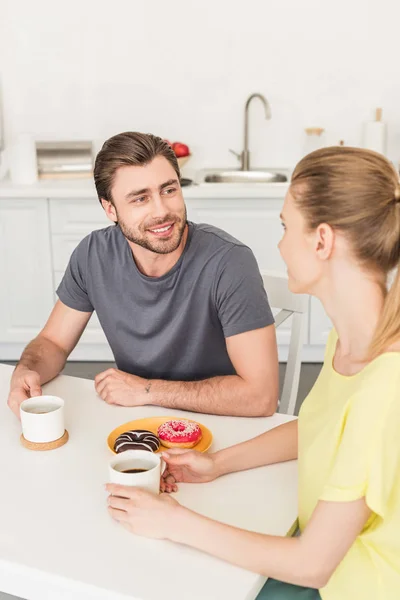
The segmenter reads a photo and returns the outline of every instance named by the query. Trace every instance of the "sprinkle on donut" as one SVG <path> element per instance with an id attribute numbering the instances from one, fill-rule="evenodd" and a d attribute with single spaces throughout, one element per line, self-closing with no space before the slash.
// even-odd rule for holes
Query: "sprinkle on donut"
<path id="1" fill-rule="evenodd" d="M 164 422 L 158 429 L 158 436 L 161 442 L 161 444 L 167 447 L 183 447 L 188 448 L 192 447 L 199 442 L 202 437 L 201 427 L 195 422 L 182 419 L 177 419 Z"/>

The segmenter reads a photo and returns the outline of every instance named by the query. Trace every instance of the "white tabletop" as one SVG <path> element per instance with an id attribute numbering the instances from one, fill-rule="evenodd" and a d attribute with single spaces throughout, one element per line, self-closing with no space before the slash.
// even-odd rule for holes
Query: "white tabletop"
<path id="1" fill-rule="evenodd" d="M 268 418 L 241 418 L 194 414 L 154 407 L 126 408 L 106 405 L 97 395 L 92 381 L 65 376 L 60 376 L 45 386 L 45 392 L 60 396 L 66 400 L 66 426 L 70 435 L 70 441 L 61 448 L 46 452 L 34 452 L 22 447 L 19 440 L 21 424 L 6 406 L 11 368 L 0 364 L 0 590 L 31 600 L 146 600 L 222 600 L 253 600 L 266 580 L 261 576 L 228 564 L 198 551 L 171 542 L 146 539 L 132 535 L 111 519 L 107 512 L 104 484 L 107 480 L 108 462 L 112 455 L 106 444 L 107 435 L 118 425 L 136 418 L 161 415 L 182 415 L 196 419 L 212 430 L 214 436 L 213 451 L 250 438 L 291 419 L 287 416 L 278 414 Z M 297 512 L 297 463 L 291 462 L 229 475 L 207 484 L 182 484 L 176 497 L 184 505 L 205 515 L 242 528 L 275 535 L 286 535 L 295 520 Z"/>

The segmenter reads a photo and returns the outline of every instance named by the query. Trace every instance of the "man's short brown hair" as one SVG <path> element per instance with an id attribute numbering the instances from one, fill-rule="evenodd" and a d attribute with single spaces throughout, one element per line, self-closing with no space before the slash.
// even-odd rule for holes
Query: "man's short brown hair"
<path id="1" fill-rule="evenodd" d="M 158 156 L 162 156 L 168 160 L 176 172 L 178 179 L 180 179 L 180 172 L 176 156 L 171 147 L 161 138 L 150 134 L 146 134 L 138 132 L 125 132 L 116 135 L 108 139 L 103 145 L 95 160 L 94 175 L 95 184 L 99 200 L 103 199 L 113 203 L 111 191 L 117 169 L 123 166 L 135 166 L 146 165 Z"/>

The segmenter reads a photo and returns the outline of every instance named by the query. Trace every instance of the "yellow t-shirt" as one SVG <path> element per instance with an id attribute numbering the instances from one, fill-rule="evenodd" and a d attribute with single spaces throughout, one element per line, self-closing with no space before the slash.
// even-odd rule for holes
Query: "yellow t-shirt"
<path id="1" fill-rule="evenodd" d="M 364 497 L 372 515 L 329 581 L 320 593 L 323 600 L 400 600 L 400 352 L 382 354 L 354 376 L 344 376 L 337 373 L 332 365 L 337 339 L 336 331 L 332 331 L 328 341 L 323 368 L 317 381 L 301 408 L 299 416 L 299 528 L 304 529 L 319 500 L 346 502 Z"/>

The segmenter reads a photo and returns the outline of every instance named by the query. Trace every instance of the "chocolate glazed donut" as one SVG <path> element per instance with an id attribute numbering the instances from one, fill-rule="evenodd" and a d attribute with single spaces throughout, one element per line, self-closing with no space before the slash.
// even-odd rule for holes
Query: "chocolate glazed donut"
<path id="1" fill-rule="evenodd" d="M 117 438 L 114 445 L 114 449 L 117 454 L 129 450 L 146 450 L 152 452 L 157 451 L 160 446 L 160 442 L 158 437 L 150 431 L 144 430 L 131 430 L 123 433 Z"/>

